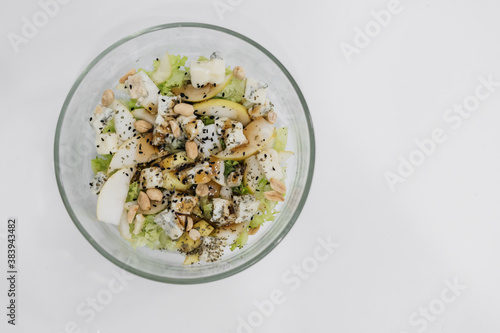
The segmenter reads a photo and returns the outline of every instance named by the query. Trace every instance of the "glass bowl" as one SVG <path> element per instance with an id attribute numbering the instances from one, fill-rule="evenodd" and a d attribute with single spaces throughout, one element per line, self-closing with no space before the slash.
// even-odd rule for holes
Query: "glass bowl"
<path id="1" fill-rule="evenodd" d="M 134 274 L 153 280 L 170 283 L 188 284 L 209 282 L 230 276 L 249 267 L 261 259 L 281 241 L 296 221 L 306 200 L 310 187 L 314 168 L 315 150 L 313 128 L 306 102 L 294 79 L 281 63 L 268 51 L 252 40 L 233 31 L 216 26 L 196 23 L 174 23 L 149 28 L 125 37 L 109 47 L 88 65 L 71 88 L 62 108 L 56 130 L 54 152 L 56 176 L 60 193 L 66 208 L 77 228 L 96 250 L 116 265 Z M 201 55 L 208 56 L 214 51 L 220 51 L 228 65 L 244 67 L 248 75 L 269 84 L 268 94 L 278 113 L 278 126 L 286 126 L 290 129 L 287 150 L 295 151 L 295 155 L 287 162 L 287 194 L 285 202 L 278 206 L 281 212 L 275 221 L 266 223 L 256 235 L 249 237 L 249 242 L 242 250 L 226 251 L 226 255 L 220 261 L 208 264 L 183 266 L 183 257 L 177 253 L 151 250 L 147 248 L 134 249 L 119 233 L 116 226 L 98 222 L 96 218 L 96 196 L 89 191 L 89 182 L 93 176 L 89 161 L 97 155 L 94 146 L 94 132 L 88 124 L 88 119 L 99 102 L 102 92 L 106 89 L 115 87 L 119 78 L 131 68 L 151 68 L 154 59 L 165 53 L 185 55 L 192 60 Z"/>

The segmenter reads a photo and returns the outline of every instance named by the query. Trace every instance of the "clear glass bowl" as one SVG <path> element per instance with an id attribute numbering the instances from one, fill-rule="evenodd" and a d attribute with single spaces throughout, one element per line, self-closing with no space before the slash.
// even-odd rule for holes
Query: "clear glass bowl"
<path id="1" fill-rule="evenodd" d="M 261 259 L 281 241 L 296 221 L 306 200 L 312 179 L 315 155 L 314 134 L 309 112 L 304 98 L 292 76 L 277 59 L 259 44 L 233 31 L 216 26 L 196 23 L 173 23 L 149 28 L 126 37 L 110 46 L 88 65 L 73 85 L 62 107 L 56 130 L 54 152 L 56 177 L 63 202 L 77 228 L 97 251 L 116 265 L 130 272 L 149 279 L 169 283 L 188 284 L 209 282 L 230 276 L 247 268 Z M 167 49 L 170 54 L 186 55 L 192 60 L 201 55 L 208 56 L 214 51 L 220 51 L 229 66 L 244 66 L 248 75 L 269 84 L 269 96 L 278 114 L 278 126 L 286 126 L 290 129 L 287 150 L 295 151 L 295 155 L 287 162 L 287 185 L 288 191 L 285 202 L 279 206 L 280 214 L 274 222 L 266 223 L 256 235 L 250 237 L 247 245 L 241 250 L 227 251 L 222 260 L 214 263 L 200 265 L 182 266 L 183 259 L 180 254 L 141 248 L 135 250 L 119 234 L 116 226 L 98 222 L 96 218 L 96 196 L 89 192 L 89 182 L 93 176 L 89 161 L 96 156 L 94 144 L 94 133 L 88 123 L 88 119 L 99 102 L 103 91 L 116 86 L 118 78 L 132 68 L 151 68 L 153 59 L 161 56 Z"/>

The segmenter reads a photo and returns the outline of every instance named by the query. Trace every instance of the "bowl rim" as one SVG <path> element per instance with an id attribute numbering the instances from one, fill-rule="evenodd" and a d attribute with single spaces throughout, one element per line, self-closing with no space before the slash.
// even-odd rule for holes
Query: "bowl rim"
<path id="1" fill-rule="evenodd" d="M 268 254 L 283 240 L 295 223 L 301 212 L 309 194 L 315 166 L 315 143 L 314 130 L 310 113 L 304 97 L 298 85 L 290 73 L 280 61 L 265 48 L 253 40 L 232 30 L 215 25 L 195 22 L 176 22 L 149 27 L 128 35 L 115 42 L 103 51 L 85 67 L 72 86 L 63 104 L 57 123 L 54 144 L 54 158 L 55 174 L 60 195 L 67 211 L 76 227 L 84 237 L 98 252 L 115 265 L 131 273 L 144 278 L 155 281 L 174 284 L 198 284 L 211 282 L 232 276 L 254 265 Z M 172 278 L 144 272 L 117 259 L 96 242 L 79 221 L 66 196 L 60 171 L 59 162 L 60 131 L 69 104 L 76 90 L 85 76 L 103 57 L 119 46 L 135 38 L 159 30 L 170 29 L 172 28 L 198 28 L 214 30 L 234 36 L 252 45 L 262 52 L 280 68 L 292 85 L 301 103 L 306 119 L 309 131 L 310 149 L 307 177 L 303 193 L 293 215 L 276 239 L 253 258 L 227 271 L 205 277 L 189 278 Z"/>

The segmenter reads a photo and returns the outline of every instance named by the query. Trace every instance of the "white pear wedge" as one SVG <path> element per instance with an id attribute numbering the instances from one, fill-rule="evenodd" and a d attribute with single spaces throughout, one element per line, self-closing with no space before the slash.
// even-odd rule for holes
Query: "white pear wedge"
<path id="1" fill-rule="evenodd" d="M 135 172 L 135 168 L 124 168 L 113 174 L 104 184 L 99 194 L 97 202 L 97 219 L 102 222 L 111 223 L 109 224 L 119 225 L 122 214 L 124 210 L 124 204 L 126 200 L 131 178 Z"/>

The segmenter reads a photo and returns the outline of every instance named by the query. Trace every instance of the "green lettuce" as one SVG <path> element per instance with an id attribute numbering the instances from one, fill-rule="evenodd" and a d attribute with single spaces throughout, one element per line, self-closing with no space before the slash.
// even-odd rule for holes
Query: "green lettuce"
<path id="1" fill-rule="evenodd" d="M 203 122 L 205 126 L 210 125 L 215 123 L 215 119 L 213 119 L 208 116 L 204 116 L 206 115 L 200 117 Z"/>
<path id="2" fill-rule="evenodd" d="M 237 248 L 241 249 L 247 242 L 248 240 L 248 233 L 247 229 L 244 229 L 236 239 L 234 243 L 230 246 L 230 250 L 233 251 Z"/>
<path id="3" fill-rule="evenodd" d="M 234 102 L 241 103 L 243 99 L 243 97 L 245 90 L 245 80 L 240 80 L 233 77 L 227 86 L 217 95 L 213 98 L 219 98 L 229 100 Z"/>
<path id="4" fill-rule="evenodd" d="M 236 187 L 231 187 L 233 194 L 238 195 L 242 195 L 249 194 L 250 192 L 249 188 L 245 185 L 243 183 Z"/>
<path id="5" fill-rule="evenodd" d="M 203 217 L 208 221 L 210 221 L 212 217 L 213 208 L 213 204 L 212 203 L 208 201 L 208 197 L 206 196 L 205 196 L 200 199 L 200 206 L 203 213 Z"/>
<path id="6" fill-rule="evenodd" d="M 136 200 L 138 198 L 140 190 L 139 183 L 140 182 L 134 182 L 129 185 L 129 186 L 126 202 L 128 202 Z"/>
<path id="7" fill-rule="evenodd" d="M 102 172 L 107 173 L 108 168 L 112 158 L 112 154 L 107 154 L 109 155 L 104 155 L 101 157 L 97 156 L 96 158 L 91 160 L 91 166 L 94 173 L 95 174 L 99 173 L 97 172 Z"/>
<path id="8" fill-rule="evenodd" d="M 125 106 L 131 111 L 137 108 L 143 108 L 139 106 L 137 106 L 137 99 L 131 99 L 127 101 L 122 101 Z"/>
<path id="9" fill-rule="evenodd" d="M 273 149 L 274 149 L 279 152 L 285 150 L 287 142 L 288 132 L 288 128 L 286 127 L 283 127 L 276 129 L 276 134 L 277 134 L 275 143 L 274 144 Z"/>
<path id="10" fill-rule="evenodd" d="M 102 131 L 102 133 L 116 133 L 114 117 L 110 119 L 105 127 Z"/>
<path id="11" fill-rule="evenodd" d="M 230 173 L 234 171 L 239 164 L 239 162 L 238 161 L 230 160 L 225 160 L 224 162 L 225 166 L 224 171 L 224 176 L 227 177 Z"/>
<path id="12" fill-rule="evenodd" d="M 188 59 L 186 56 L 174 55 L 169 55 L 172 68 L 172 73 L 170 77 L 164 82 L 158 85 L 158 87 L 163 95 L 170 95 L 172 88 L 177 87 L 181 87 L 186 84 L 186 83 L 189 78 L 188 71 L 189 73 L 189 68 L 184 65 Z M 155 70 L 160 62 L 155 62 Z"/>
<path id="13" fill-rule="evenodd" d="M 154 222 L 154 215 L 146 215 L 144 225 L 140 233 L 136 235 L 132 234 L 132 238 L 131 243 L 134 248 L 146 246 L 154 250 L 159 249 L 166 249 L 171 251 L 175 251 L 175 242 L 171 239 L 168 236 L 162 228 Z M 130 227 L 132 233 L 133 227 L 133 223 Z"/>
<path id="14" fill-rule="evenodd" d="M 255 228 L 261 225 L 265 222 L 275 220 L 275 215 L 279 212 L 274 209 L 279 202 L 269 200 L 264 196 L 264 192 L 273 191 L 267 179 L 263 178 L 259 182 L 258 186 L 254 195 L 261 203 L 259 211 L 253 218 L 250 224 L 250 228 Z"/>

